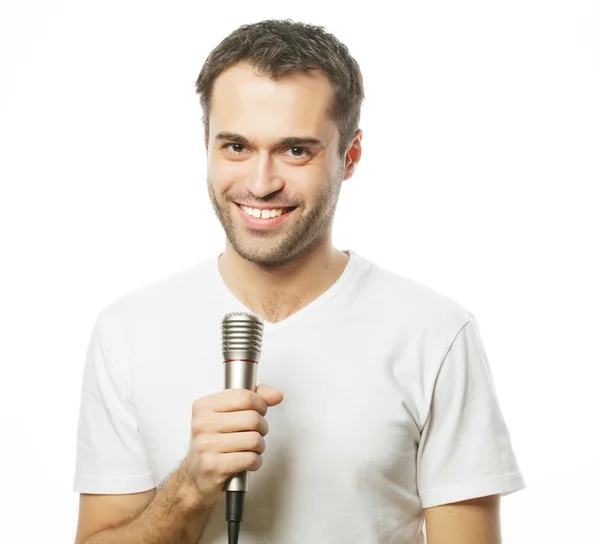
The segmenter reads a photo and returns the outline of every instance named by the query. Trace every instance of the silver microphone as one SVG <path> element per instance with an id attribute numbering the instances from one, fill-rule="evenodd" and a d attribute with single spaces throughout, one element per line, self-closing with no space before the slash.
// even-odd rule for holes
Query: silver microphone
<path id="1" fill-rule="evenodd" d="M 222 350 L 225 369 L 225 389 L 247 389 L 255 392 L 256 384 L 257 368 L 262 346 L 263 320 L 255 314 L 243 312 L 226 314 L 222 322 Z M 226 519 L 229 523 L 229 542 L 236 542 L 239 534 L 239 526 L 243 518 L 244 495 L 248 487 L 247 480 L 248 470 L 233 475 L 225 482 L 223 490 L 227 492 L 226 513 Z"/>

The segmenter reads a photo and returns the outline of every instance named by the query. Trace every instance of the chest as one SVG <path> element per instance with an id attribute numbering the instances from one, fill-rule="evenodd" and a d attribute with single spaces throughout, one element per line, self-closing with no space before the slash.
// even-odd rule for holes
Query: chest
<path id="1" fill-rule="evenodd" d="M 269 478 L 271 473 L 287 474 L 294 479 L 329 479 L 343 466 L 347 472 L 366 475 L 375 473 L 401 476 L 414 461 L 419 438 L 419 361 L 399 336 L 384 340 L 370 335 L 367 339 L 338 328 L 334 331 L 322 331 L 309 337 L 265 334 L 258 370 L 257 383 L 266 383 L 284 392 L 284 402 L 268 411 L 269 432 L 263 467 L 254 479 Z M 137 356 L 134 391 L 140 431 L 151 467 L 159 481 L 167 476 L 186 455 L 189 444 L 192 405 L 195 399 L 221 391 L 225 385 L 219 341 L 191 337 L 162 335 Z"/>

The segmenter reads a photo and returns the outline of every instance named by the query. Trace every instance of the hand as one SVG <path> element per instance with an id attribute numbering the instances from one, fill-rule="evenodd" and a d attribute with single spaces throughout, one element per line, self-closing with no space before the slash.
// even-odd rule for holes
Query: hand
<path id="1" fill-rule="evenodd" d="M 192 434 L 188 454 L 182 465 L 192 479 L 205 504 L 215 503 L 221 493 L 225 482 L 231 475 L 245 470 L 256 471 L 262 466 L 262 454 L 265 450 L 265 437 L 269 430 L 265 417 L 268 407 L 277 405 L 283 401 L 283 393 L 264 384 L 257 386 L 256 392 L 242 389 L 230 389 L 195 400 L 192 410 Z"/>

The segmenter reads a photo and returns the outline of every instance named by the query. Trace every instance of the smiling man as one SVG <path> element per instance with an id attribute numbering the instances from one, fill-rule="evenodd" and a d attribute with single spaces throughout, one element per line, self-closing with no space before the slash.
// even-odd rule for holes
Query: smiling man
<path id="1" fill-rule="evenodd" d="M 331 87 L 326 77 L 320 73 L 291 75 L 278 82 L 258 75 L 250 64 L 242 63 L 227 70 L 215 81 L 208 139 L 209 171 L 209 195 L 234 251 L 226 252 L 226 256 L 237 255 L 244 260 L 269 267 L 286 265 L 301 260 L 313 250 L 326 245 L 344 173 L 341 168 L 338 152 L 339 138 L 335 125 L 326 114 L 333 97 Z M 296 136 L 276 137 L 294 130 Z"/>
<path id="2" fill-rule="evenodd" d="M 339 251 L 332 243 L 332 226 L 342 183 L 354 174 L 361 157 L 362 131 L 358 127 L 363 94 L 361 70 L 344 45 L 320 27 L 286 21 L 266 21 L 238 28 L 211 52 L 196 83 L 204 114 L 209 196 L 226 235 L 223 253 L 117 300 L 102 311 L 94 328 L 86 363 L 81 403 L 75 488 L 81 495 L 77 543 L 226 543 L 227 533 L 223 505 L 223 484 L 231 474 L 250 469 L 242 542 L 294 544 L 342 542 L 356 544 L 422 544 L 424 523 L 429 544 L 500 544 L 500 497 L 525 487 L 500 408 L 475 316 L 456 302 L 412 280 L 382 269 L 351 250 Z M 264 319 L 263 350 L 259 367 L 260 385 L 255 392 L 223 389 L 219 324 L 224 314 L 249 310 Z"/>

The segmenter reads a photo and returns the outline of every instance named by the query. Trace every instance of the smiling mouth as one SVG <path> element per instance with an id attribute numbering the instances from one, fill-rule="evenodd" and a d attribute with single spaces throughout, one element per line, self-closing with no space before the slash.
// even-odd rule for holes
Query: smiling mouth
<path id="1" fill-rule="evenodd" d="M 266 219 L 278 217 L 286 214 L 294 210 L 296 208 L 294 207 L 270 208 L 266 209 L 260 209 L 240 204 L 237 204 L 246 214 L 252 217 L 260 219 Z"/>

